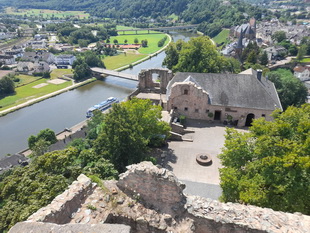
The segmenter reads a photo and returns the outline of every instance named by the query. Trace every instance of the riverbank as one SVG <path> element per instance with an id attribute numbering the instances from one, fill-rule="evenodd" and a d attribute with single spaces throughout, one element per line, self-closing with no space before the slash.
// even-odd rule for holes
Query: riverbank
<path id="1" fill-rule="evenodd" d="M 29 100 L 28 101 L 23 103 L 4 110 L 0 112 L 0 117 L 8 114 L 18 110 L 25 107 L 30 106 L 34 104 L 63 93 L 77 88 L 81 86 L 85 85 L 96 80 L 97 79 L 93 78 L 79 83 L 76 83 L 70 86 L 65 88 L 43 96 Z M 156 56 L 160 53 L 165 50 L 167 46 L 171 43 L 172 39 L 170 35 L 166 34 L 169 40 L 167 44 L 162 48 L 156 52 L 151 54 L 148 56 L 133 63 L 131 63 L 121 67 L 114 69 L 117 71 L 121 71 L 129 68 L 131 64 L 133 66 L 134 66 L 143 62 L 151 58 L 152 57 Z"/>
<path id="2" fill-rule="evenodd" d="M 153 53 L 148 56 L 133 63 L 131 63 L 127 65 L 115 69 L 116 71 L 120 71 L 130 68 L 130 65 L 134 66 L 139 64 L 151 58 L 152 57 L 156 56 L 160 53 L 164 51 L 169 45 L 172 41 L 172 37 L 168 34 L 166 32 L 166 36 L 167 36 L 169 40 L 167 44 L 162 48 L 156 52 Z"/>
<path id="3" fill-rule="evenodd" d="M 96 78 L 92 78 L 82 82 L 76 83 L 70 86 L 65 88 L 48 94 L 40 97 L 29 100 L 28 101 L 18 105 L 12 107 L 2 111 L 0 111 L 0 117 L 8 114 L 18 110 L 25 107 L 30 106 L 34 104 L 42 101 L 55 96 L 71 90 L 75 89 L 79 87 L 95 81 L 96 81 Z"/>

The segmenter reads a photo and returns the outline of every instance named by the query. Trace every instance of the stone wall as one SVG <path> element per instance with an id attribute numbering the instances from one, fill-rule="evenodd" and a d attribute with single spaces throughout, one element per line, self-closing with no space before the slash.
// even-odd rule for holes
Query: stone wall
<path id="1" fill-rule="evenodd" d="M 150 162 L 141 162 L 140 164 L 136 164 L 128 166 L 127 169 L 128 169 L 125 173 L 121 174 L 117 185 L 122 191 L 135 199 L 140 199 L 145 205 L 155 209 L 161 213 L 165 213 L 173 215 L 180 210 L 182 210 L 186 200 L 183 191 L 185 185 L 179 182 L 173 173 L 166 169 L 155 166 Z"/>
<path id="2" fill-rule="evenodd" d="M 41 229 L 52 229 L 56 232 L 80 232 L 84 229 L 89 229 L 97 224 L 107 223 L 115 223 L 131 225 L 131 232 L 154 232 L 158 233 L 167 232 L 226 233 L 308 233 L 310 228 L 310 217 L 299 213 L 292 214 L 254 206 L 234 203 L 222 203 L 217 201 L 196 196 L 184 196 L 183 191 L 185 185 L 179 182 L 173 173 L 159 166 L 155 166 L 150 162 L 143 162 L 129 166 L 126 172 L 120 175 L 119 181 L 105 181 L 103 190 L 91 183 L 90 179 L 82 175 L 62 194 L 56 197 L 51 204 L 43 208 L 28 218 L 28 222 L 15 225 L 10 232 L 22 232 L 17 229 L 23 229 L 23 232 L 46 232 Z M 81 224 L 51 225 L 50 223 L 64 224 L 69 222 L 76 223 L 79 218 L 87 212 L 91 213 L 85 225 Z M 35 222 L 49 222 L 44 225 Z M 87 208 L 89 204 L 93 205 L 92 209 Z M 124 228 L 124 232 L 128 232 L 128 228 Z"/>
<path id="3" fill-rule="evenodd" d="M 168 69 L 144 69 L 146 70 L 141 70 L 141 71 L 138 76 L 139 82 L 138 86 L 140 91 L 144 91 L 148 89 L 160 88 L 160 93 L 165 94 L 166 92 L 166 88 L 168 84 L 168 83 L 173 77 L 173 72 Z M 153 79 L 152 74 L 158 74 L 160 82 L 154 82 Z"/>
<path id="4" fill-rule="evenodd" d="M 280 233 L 285 232 L 298 233 L 304 233 L 309 232 L 310 226 L 310 216 L 299 214 L 293 214 L 277 211 L 267 208 L 263 208 L 250 205 L 245 205 L 234 203 L 223 203 L 210 199 L 194 196 L 188 196 L 186 207 L 188 214 L 192 215 L 195 223 L 195 232 L 199 233 L 218 232 L 254 233 L 263 232 L 269 232 Z"/>
<path id="5" fill-rule="evenodd" d="M 50 223 L 30 222 L 22 222 L 16 224 L 10 229 L 9 233 L 83 233 L 93 233 L 98 232 L 109 233 L 130 233 L 130 226 L 128 226 L 121 224 L 69 224 L 59 225 Z"/>
<path id="6" fill-rule="evenodd" d="M 304 233 L 309 232 L 310 226 L 310 216 L 299 214 L 293 214 L 276 211 L 271 209 L 233 203 L 223 203 L 210 199 L 193 196 L 184 197 L 183 192 L 184 185 L 180 184 L 174 174 L 169 171 L 158 166 L 154 166 L 149 162 L 142 162 L 142 163 L 129 166 L 127 172 L 120 175 L 120 179 L 117 184 L 120 189 L 132 196 L 139 193 L 144 202 L 159 212 L 168 213 L 175 217 L 178 211 L 179 217 L 192 219 L 194 223 L 193 232 L 202 233 L 220 232 L 223 233 L 229 232 L 244 233 L 281 232 Z M 184 209 L 181 208 L 184 204 Z"/>
<path id="7" fill-rule="evenodd" d="M 83 202 L 87 196 L 91 194 L 95 186 L 88 177 L 82 174 L 77 178 L 77 181 L 74 181 L 65 192 L 59 195 L 47 206 L 40 209 L 35 213 L 28 218 L 28 221 L 37 222 L 47 222 L 51 223 L 64 224 L 70 222 L 72 213 L 76 212 Z"/>
<path id="8" fill-rule="evenodd" d="M 271 121 L 273 119 L 270 115 L 273 111 L 264 110 L 243 108 L 224 106 L 218 106 L 209 104 L 210 102 L 209 98 L 209 94 L 200 87 L 191 82 L 186 83 L 182 82 L 183 83 L 176 83 L 172 86 L 171 95 L 169 96 L 169 100 L 167 104 L 167 110 L 170 111 L 174 109 L 176 112 L 187 117 L 191 119 L 208 120 L 213 121 L 214 119 L 215 111 L 221 111 L 220 121 L 222 122 L 227 119 L 228 115 L 232 116 L 233 120 L 238 120 L 238 126 L 242 127 L 245 126 L 247 115 L 251 113 L 255 115 L 255 119 L 263 116 L 264 114 L 267 121 Z M 213 117 L 209 117 L 209 113 L 213 113 Z M 183 94 L 185 90 L 187 90 L 187 94 Z"/>

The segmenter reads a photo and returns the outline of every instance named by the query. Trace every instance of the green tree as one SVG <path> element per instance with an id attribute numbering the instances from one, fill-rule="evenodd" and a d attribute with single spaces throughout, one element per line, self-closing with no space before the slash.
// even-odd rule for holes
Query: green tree
<path id="1" fill-rule="evenodd" d="M 14 81 L 8 76 L 6 76 L 0 79 L 0 96 L 2 96 L 14 93 L 15 91 L 15 86 Z"/>
<path id="2" fill-rule="evenodd" d="M 282 69 L 278 69 L 267 74 L 270 80 L 274 83 L 278 93 L 282 106 L 284 110 L 289 106 L 293 105 L 296 106 L 300 106 L 305 102 L 307 95 L 307 89 L 304 85 L 298 78 L 294 77 L 290 70 Z"/>
<path id="3" fill-rule="evenodd" d="M 47 141 L 42 138 L 41 138 L 37 140 L 32 147 L 32 156 L 36 157 L 39 156 L 40 156 L 47 152 L 49 147 L 51 144 L 51 143 Z"/>
<path id="4" fill-rule="evenodd" d="M 268 56 L 266 51 L 265 50 L 261 56 L 260 61 L 261 65 L 262 65 L 266 66 L 268 63 Z"/>
<path id="5" fill-rule="evenodd" d="M 161 121 L 161 108 L 152 104 L 151 100 L 132 99 L 132 100 L 119 104 L 113 105 L 112 110 L 107 114 L 106 114 L 103 126 L 94 144 L 94 148 L 97 154 L 102 154 L 113 163 L 116 169 L 120 172 L 124 171 L 126 166 L 130 164 L 137 163 L 146 159 L 147 146 L 163 135 L 167 137 L 170 127 L 165 122 Z"/>
<path id="6" fill-rule="evenodd" d="M 31 135 L 28 139 L 28 145 L 31 150 L 39 140 L 43 140 L 48 143 L 49 143 L 49 145 L 53 144 L 57 142 L 57 139 L 54 131 L 50 129 L 46 128 L 48 129 L 41 130 L 38 134 L 37 136 Z"/>
<path id="7" fill-rule="evenodd" d="M 252 64 L 256 64 L 257 62 L 257 56 L 256 52 L 252 50 L 247 57 L 246 62 Z"/>
<path id="8" fill-rule="evenodd" d="M 113 42 L 114 44 L 118 44 L 118 40 L 116 39 L 114 39 Z"/>
<path id="9" fill-rule="evenodd" d="M 92 67 L 100 67 L 105 68 L 105 66 L 102 60 L 101 60 L 100 56 L 99 56 L 95 53 L 92 51 L 88 51 L 83 54 L 85 63 L 89 66 Z"/>
<path id="10" fill-rule="evenodd" d="M 219 54 L 216 48 L 208 37 L 202 36 L 203 37 L 191 38 L 189 42 L 183 44 L 179 56 L 178 63 L 173 67 L 173 71 L 186 72 L 212 73 L 218 73 L 225 70 L 227 62 L 225 58 Z"/>
<path id="11" fill-rule="evenodd" d="M 141 41 L 142 47 L 148 47 L 148 42 L 146 38 L 145 40 L 143 40 Z"/>
<path id="12" fill-rule="evenodd" d="M 89 43 L 89 41 L 84 39 L 79 39 L 78 42 L 79 47 L 83 48 L 81 47 L 87 47 Z"/>
<path id="13" fill-rule="evenodd" d="M 135 45 L 136 44 L 140 43 L 139 42 L 139 41 L 136 37 L 134 40 Z"/>
<path id="14" fill-rule="evenodd" d="M 298 50 L 298 53 L 296 58 L 299 62 L 300 61 L 303 59 L 307 52 L 307 46 L 304 44 L 302 44 Z"/>
<path id="15" fill-rule="evenodd" d="M 248 133 L 241 133 L 234 129 L 227 129 L 225 145 L 220 158 L 224 167 L 220 169 L 221 185 L 223 191 L 221 199 L 226 202 L 240 202 L 287 212 L 299 212 L 310 215 L 310 158 L 309 154 L 310 142 L 309 138 L 310 126 L 310 105 L 306 104 L 299 108 L 295 107 L 290 107 L 280 115 L 277 111 L 273 113 L 275 120 L 270 123 L 263 118 L 255 119 Z"/>
<path id="16" fill-rule="evenodd" d="M 286 33 L 283 31 L 277 31 L 272 35 L 272 39 L 278 43 L 282 42 L 282 41 L 286 40 Z"/>
<path id="17" fill-rule="evenodd" d="M 171 42 L 168 46 L 165 51 L 166 55 L 166 56 L 163 61 L 163 65 L 167 67 L 167 68 L 171 70 L 175 65 L 177 65 L 179 58 L 179 51 L 178 51 L 175 43 L 173 42 Z"/>
<path id="18" fill-rule="evenodd" d="M 89 67 L 84 60 L 82 63 L 75 66 L 74 70 L 74 74 L 73 78 L 77 81 L 91 77 L 92 73 Z"/>
<path id="19" fill-rule="evenodd" d="M 126 39 L 125 38 L 124 43 L 127 44 L 128 40 Z"/>
<path id="20" fill-rule="evenodd" d="M 43 74 L 42 78 L 46 78 L 47 79 L 51 78 L 50 72 L 43 72 Z"/>

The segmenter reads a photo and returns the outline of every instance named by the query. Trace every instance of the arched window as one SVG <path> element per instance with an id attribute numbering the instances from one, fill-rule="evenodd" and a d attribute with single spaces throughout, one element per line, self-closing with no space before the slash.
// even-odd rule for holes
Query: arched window
<path id="1" fill-rule="evenodd" d="M 188 95 L 188 90 L 186 88 L 184 91 L 184 95 Z"/>

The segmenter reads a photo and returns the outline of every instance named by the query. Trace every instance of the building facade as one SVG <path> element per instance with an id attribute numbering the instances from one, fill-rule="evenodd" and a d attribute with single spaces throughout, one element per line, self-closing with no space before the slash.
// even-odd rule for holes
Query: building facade
<path id="1" fill-rule="evenodd" d="M 197 119 L 224 122 L 230 122 L 238 126 L 250 126 L 253 119 L 263 117 L 267 120 L 272 120 L 271 113 L 277 109 L 283 110 L 273 83 L 262 77 L 262 73 L 251 69 L 243 73 L 237 74 L 220 74 L 198 73 L 177 73 L 169 83 L 167 87 L 167 110 L 170 111 L 172 110 L 191 119 Z"/>

